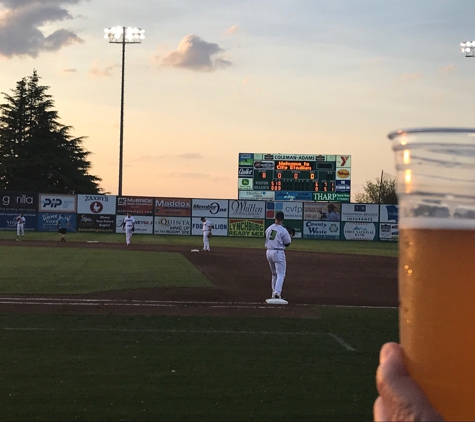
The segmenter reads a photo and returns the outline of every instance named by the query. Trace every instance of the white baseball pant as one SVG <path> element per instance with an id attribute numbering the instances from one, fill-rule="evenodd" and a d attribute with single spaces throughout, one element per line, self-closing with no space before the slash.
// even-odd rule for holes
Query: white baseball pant
<path id="1" fill-rule="evenodd" d="M 286 258 L 284 250 L 267 250 L 266 253 L 267 260 L 268 260 L 272 275 L 272 293 L 274 294 L 281 295 L 282 290 L 285 276 L 286 272 Z"/>
<path id="2" fill-rule="evenodd" d="M 130 244 L 133 233 L 132 231 L 132 227 L 126 227 L 126 244 L 128 245 Z"/>
<path id="3" fill-rule="evenodd" d="M 203 234 L 203 250 L 208 251 L 210 251 L 209 238 L 209 231 L 204 231 Z"/>
<path id="4" fill-rule="evenodd" d="M 18 223 L 17 226 L 17 236 L 20 236 L 20 234 L 24 236 L 24 223 Z"/>

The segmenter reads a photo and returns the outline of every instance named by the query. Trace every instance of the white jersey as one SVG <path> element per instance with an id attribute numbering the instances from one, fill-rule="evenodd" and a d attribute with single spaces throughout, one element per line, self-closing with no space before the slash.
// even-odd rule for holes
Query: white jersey
<path id="1" fill-rule="evenodd" d="M 22 225 L 26 223 L 26 221 L 25 217 L 17 217 L 17 225 Z"/>
<path id="2" fill-rule="evenodd" d="M 211 231 L 212 226 L 209 220 L 205 220 L 202 224 L 202 229 L 203 233 Z"/>
<path id="3" fill-rule="evenodd" d="M 291 239 L 290 235 L 287 230 L 287 229 L 280 225 L 274 223 L 269 227 L 267 229 L 265 233 L 265 245 L 266 249 L 271 250 L 285 250 L 285 245 L 291 243 Z"/>
<path id="4" fill-rule="evenodd" d="M 123 225 L 127 228 L 132 228 L 134 225 L 135 221 L 133 217 L 125 217 L 123 221 Z"/>

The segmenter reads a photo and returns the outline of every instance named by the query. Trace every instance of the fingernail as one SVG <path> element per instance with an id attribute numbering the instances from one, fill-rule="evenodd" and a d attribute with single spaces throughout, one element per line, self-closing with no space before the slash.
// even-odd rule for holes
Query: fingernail
<path id="1" fill-rule="evenodd" d="M 380 352 L 380 356 L 379 359 L 380 363 L 383 363 L 389 356 L 391 352 L 391 348 L 390 343 L 387 343 L 383 345 Z"/>

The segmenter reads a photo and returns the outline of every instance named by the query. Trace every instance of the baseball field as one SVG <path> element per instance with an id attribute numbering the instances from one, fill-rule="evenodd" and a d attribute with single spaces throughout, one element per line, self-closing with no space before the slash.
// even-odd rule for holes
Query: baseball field
<path id="1" fill-rule="evenodd" d="M 397 340 L 397 243 L 295 240 L 287 252 L 287 273 L 283 293 L 290 305 L 273 307 L 264 303 L 270 294 L 270 274 L 261 239 L 212 238 L 210 253 L 190 252 L 201 247 L 200 237 L 133 236 L 131 247 L 126 247 L 123 235 L 68 234 L 66 243 L 60 243 L 57 233 L 29 233 L 19 242 L 11 232 L 0 232 L 0 331 L 2 339 L 0 357 L 2 362 L 0 390 L 3 405 L 0 420 L 62 420 L 370 420 L 375 393 L 374 376 L 380 347 L 384 342 Z"/>

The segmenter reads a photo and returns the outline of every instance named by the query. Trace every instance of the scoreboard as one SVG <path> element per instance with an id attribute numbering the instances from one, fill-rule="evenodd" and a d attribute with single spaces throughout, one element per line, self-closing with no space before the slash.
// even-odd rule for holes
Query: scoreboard
<path id="1" fill-rule="evenodd" d="M 247 199 L 290 200 L 294 199 L 311 200 L 324 200 L 349 202 L 351 186 L 351 155 L 319 155 L 289 154 L 239 153 L 238 188 L 239 199 Z"/>

